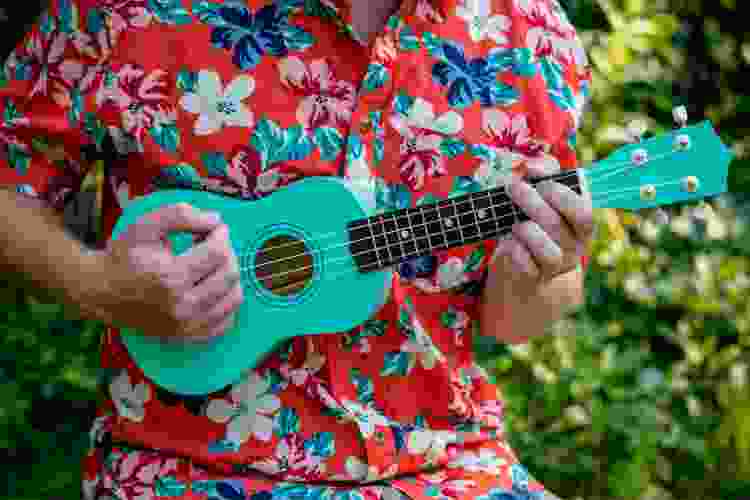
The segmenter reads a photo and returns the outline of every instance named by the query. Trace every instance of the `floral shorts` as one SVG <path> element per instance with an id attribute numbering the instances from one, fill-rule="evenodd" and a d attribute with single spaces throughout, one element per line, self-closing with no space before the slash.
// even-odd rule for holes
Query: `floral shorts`
<path id="1" fill-rule="evenodd" d="M 150 500 L 154 499 L 211 500 L 280 500 L 290 499 L 321 500 L 325 499 L 338 500 L 352 499 L 371 500 L 411 500 L 408 496 L 395 488 L 382 484 L 352 487 L 315 485 L 300 483 L 274 481 L 259 473 L 243 473 L 236 476 L 217 475 L 182 458 L 171 457 L 159 452 L 121 447 L 115 447 L 110 450 L 104 459 L 102 469 L 96 480 L 83 482 L 83 500 Z"/>

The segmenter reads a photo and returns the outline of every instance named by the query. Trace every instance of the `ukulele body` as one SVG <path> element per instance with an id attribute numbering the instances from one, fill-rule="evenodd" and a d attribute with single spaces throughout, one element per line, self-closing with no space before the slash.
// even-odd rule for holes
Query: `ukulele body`
<path id="1" fill-rule="evenodd" d="M 282 342 L 295 336 L 347 331 L 371 318 L 386 301 L 391 279 L 391 269 L 360 273 L 350 252 L 347 224 L 351 221 L 368 217 L 371 207 L 342 179 L 322 176 L 302 179 L 267 197 L 254 201 L 242 200 L 204 191 L 174 189 L 156 192 L 130 202 L 113 230 L 112 239 L 116 239 L 131 225 L 147 214 L 172 204 L 187 203 L 200 210 L 219 212 L 224 223 L 230 228 L 229 237 L 240 266 L 245 299 L 237 311 L 235 324 L 224 335 L 207 342 L 166 341 L 153 332 L 147 336 L 134 329 L 120 328 L 123 342 L 138 365 L 150 379 L 167 390 L 181 394 L 195 395 L 213 392 L 238 381 L 246 370 L 255 366 Z M 179 255 L 193 245 L 193 234 L 175 233 L 169 236 L 175 254 Z"/>

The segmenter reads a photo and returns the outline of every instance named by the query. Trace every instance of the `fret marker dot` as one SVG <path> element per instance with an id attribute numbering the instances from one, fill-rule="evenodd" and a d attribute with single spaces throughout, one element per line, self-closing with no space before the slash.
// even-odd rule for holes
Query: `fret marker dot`
<path id="1" fill-rule="evenodd" d="M 485 219 L 487 215 L 487 213 L 485 209 L 480 209 L 477 214 L 480 220 L 481 219 Z"/>
<path id="2" fill-rule="evenodd" d="M 444 219 L 445 226 L 450 228 L 451 227 L 453 226 L 453 221 L 450 219 Z"/>
<path id="3" fill-rule="evenodd" d="M 405 239 L 409 238 L 410 234 L 411 233 L 407 230 L 403 230 L 401 233 L 402 238 Z"/>

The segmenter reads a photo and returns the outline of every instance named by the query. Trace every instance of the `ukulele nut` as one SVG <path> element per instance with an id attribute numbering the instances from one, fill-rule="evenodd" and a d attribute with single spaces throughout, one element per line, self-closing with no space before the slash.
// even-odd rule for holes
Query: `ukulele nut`
<path id="1" fill-rule="evenodd" d="M 649 161 L 649 156 L 647 151 L 642 148 L 634 150 L 631 156 L 631 160 L 633 164 L 637 166 L 641 166 L 645 164 Z"/>
<path id="2" fill-rule="evenodd" d="M 685 151 L 689 149 L 691 145 L 690 137 L 685 134 L 681 134 L 675 137 L 674 144 L 674 149 L 677 151 Z"/>
<path id="3" fill-rule="evenodd" d="M 652 185 L 648 185 L 641 188 L 641 199 L 645 201 L 653 201 L 656 197 L 656 187 Z"/>
<path id="4" fill-rule="evenodd" d="M 690 176 L 683 179 L 682 185 L 684 190 L 690 193 L 695 193 L 699 189 L 700 183 L 698 179 L 694 176 Z"/>

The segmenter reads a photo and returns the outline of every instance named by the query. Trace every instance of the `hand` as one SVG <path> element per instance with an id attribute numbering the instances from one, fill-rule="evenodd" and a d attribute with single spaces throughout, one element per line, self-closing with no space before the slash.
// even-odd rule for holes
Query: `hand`
<path id="1" fill-rule="evenodd" d="M 513 226 L 512 233 L 498 242 L 495 257 L 502 255 L 508 256 L 511 268 L 504 267 L 500 272 L 511 273 L 517 278 L 521 275 L 536 284 L 548 281 L 556 276 L 572 271 L 579 264 L 593 233 L 594 227 L 591 200 L 585 192 L 583 196 L 577 194 L 569 188 L 553 181 L 548 181 L 538 185 L 534 188 L 515 174 L 509 187 L 511 199 L 531 220 Z M 559 173 L 559 165 L 553 160 L 532 160 L 526 163 L 528 176 L 533 178 Z"/>
<path id="2" fill-rule="evenodd" d="M 177 204 L 160 209 L 127 228 L 119 239 L 111 241 L 103 252 L 107 282 L 107 297 L 99 307 L 114 326 L 126 326 L 139 329 L 144 335 L 195 340 L 206 339 L 223 334 L 232 324 L 235 312 L 244 299 L 238 263 L 229 243 L 228 228 L 222 224 L 218 216 L 200 212 L 186 204 Z M 175 256 L 165 245 L 164 238 L 171 231 L 185 231 L 207 235 L 204 239 L 179 256 Z"/>

